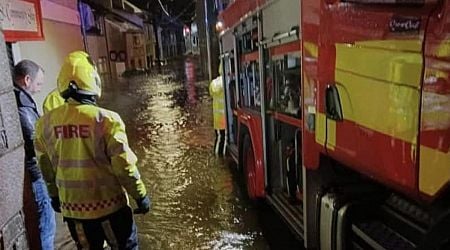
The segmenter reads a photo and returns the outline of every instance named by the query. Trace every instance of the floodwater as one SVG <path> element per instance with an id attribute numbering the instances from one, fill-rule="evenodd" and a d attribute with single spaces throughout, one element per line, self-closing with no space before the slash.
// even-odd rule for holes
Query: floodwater
<path id="1" fill-rule="evenodd" d="M 113 110 L 120 114 L 126 125 L 129 143 L 139 159 L 138 166 L 142 177 L 153 203 L 151 212 L 145 215 L 135 215 L 137 224 L 141 249 L 299 249 L 299 244 L 290 238 L 279 237 L 289 234 L 280 219 L 266 206 L 258 207 L 248 201 L 243 194 L 232 163 L 213 154 L 214 132 L 212 125 L 212 105 L 208 93 L 208 83 L 195 80 L 195 66 L 189 59 L 173 65 L 163 74 L 157 74 L 136 77 L 111 84 L 106 84 L 100 106 Z"/>
<path id="2" fill-rule="evenodd" d="M 104 106 L 119 113 L 126 124 L 130 145 L 138 157 L 140 171 L 153 203 L 152 212 L 144 216 L 140 215 L 135 216 L 138 227 L 141 249 L 269 249 L 258 223 L 257 215 L 254 210 L 239 193 L 239 188 L 233 180 L 231 171 L 223 159 L 213 155 L 214 132 L 212 125 L 212 113 L 207 82 L 196 82 L 187 69 L 163 74 L 156 74 L 150 77 L 140 77 L 107 89 L 103 100 Z M 189 61 L 185 64 L 189 68 Z"/>

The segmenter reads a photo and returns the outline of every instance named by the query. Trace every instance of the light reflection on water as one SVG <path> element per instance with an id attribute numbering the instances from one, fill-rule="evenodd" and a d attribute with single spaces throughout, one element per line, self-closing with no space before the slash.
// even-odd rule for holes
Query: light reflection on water
<path id="1" fill-rule="evenodd" d="M 126 125 L 130 145 L 138 157 L 141 174 L 153 201 L 153 207 L 151 213 L 144 216 L 135 216 L 138 226 L 141 248 L 146 249 L 269 249 L 262 235 L 255 212 L 241 196 L 239 188 L 233 179 L 229 168 L 222 159 L 216 158 L 212 153 L 214 134 L 212 123 L 211 103 L 208 96 L 206 83 L 189 84 L 167 80 L 168 76 L 156 75 L 147 79 L 139 79 L 117 84 L 107 89 L 101 105 L 117 112 L 121 115 Z"/>

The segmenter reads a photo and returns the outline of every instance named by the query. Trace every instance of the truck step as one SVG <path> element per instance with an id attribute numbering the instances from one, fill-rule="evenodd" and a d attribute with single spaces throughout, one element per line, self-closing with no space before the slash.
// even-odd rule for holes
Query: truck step
<path id="1" fill-rule="evenodd" d="M 386 205 L 391 207 L 395 209 L 397 212 L 401 213 L 405 216 L 406 216 L 410 219 L 416 221 L 414 222 L 420 225 L 420 226 L 425 227 L 431 224 L 431 217 L 428 213 L 418 206 L 397 195 L 393 194 L 392 193 L 386 201 Z"/>
<path id="2" fill-rule="evenodd" d="M 380 221 L 372 221 L 368 222 L 363 222 L 352 224 L 352 230 L 355 236 L 359 238 L 358 242 L 362 241 L 366 244 L 371 248 L 377 250 L 411 250 L 415 249 L 415 245 L 393 230 Z M 360 245 L 360 243 L 356 243 L 354 245 Z M 360 249 L 357 246 L 356 249 Z"/>
<path id="3" fill-rule="evenodd" d="M 278 192 L 267 196 L 267 199 L 271 205 L 275 207 L 276 211 L 279 211 L 283 218 L 288 223 L 295 233 L 299 238 L 303 239 L 304 230 L 303 221 L 303 203 L 294 204 L 290 202 L 289 197 L 286 193 L 282 192 Z"/>
<path id="4" fill-rule="evenodd" d="M 402 235 L 403 237 L 407 239 L 415 245 L 421 244 L 420 243 L 427 232 L 426 228 L 422 227 L 423 224 L 418 224 L 416 218 L 406 217 L 406 215 L 400 211 L 395 210 L 391 207 L 384 205 L 383 204 L 378 212 L 378 220 L 382 221 L 386 226 Z"/>

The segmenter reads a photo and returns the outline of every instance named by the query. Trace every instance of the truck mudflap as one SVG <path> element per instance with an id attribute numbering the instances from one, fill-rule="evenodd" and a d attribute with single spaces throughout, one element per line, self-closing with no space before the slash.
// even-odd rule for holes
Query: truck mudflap
<path id="1" fill-rule="evenodd" d="M 363 218 L 371 218 L 372 214 L 372 208 L 380 204 L 384 196 L 379 194 L 374 188 L 361 186 L 351 186 L 347 187 L 337 188 L 321 194 L 319 193 L 317 197 L 317 207 L 319 211 L 317 222 L 319 226 L 319 242 L 321 250 L 341 250 L 352 249 L 352 235 L 351 228 L 353 221 Z"/>
<path id="2" fill-rule="evenodd" d="M 324 195 L 321 199 L 320 214 L 320 249 L 339 250 L 343 250 L 347 249 L 345 245 L 346 233 L 346 228 L 348 217 L 348 212 L 353 204 L 349 203 L 345 203 L 343 198 L 334 193 L 329 193 Z"/>

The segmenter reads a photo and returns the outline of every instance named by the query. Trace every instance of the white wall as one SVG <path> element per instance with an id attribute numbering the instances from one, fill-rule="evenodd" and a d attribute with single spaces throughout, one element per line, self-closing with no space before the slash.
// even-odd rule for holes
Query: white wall
<path id="1" fill-rule="evenodd" d="M 79 26 L 66 24 L 44 20 L 43 24 L 45 39 L 45 41 L 33 42 L 22 42 L 18 43 L 20 48 L 22 59 L 31 59 L 43 67 L 45 71 L 45 84 L 41 92 L 35 95 L 34 97 L 39 107 L 41 107 L 44 99 L 47 94 L 56 87 L 56 79 L 65 56 L 69 53 L 76 50 L 84 50 Z"/>
<path id="2" fill-rule="evenodd" d="M 45 84 L 42 89 L 42 91 L 34 96 L 41 112 L 42 112 L 41 106 L 46 95 L 56 87 L 56 80 L 63 60 L 68 53 L 77 50 L 84 50 L 84 47 L 81 32 L 78 20 L 73 20 L 78 17 L 78 13 L 75 9 L 60 5 L 44 0 L 42 2 L 43 21 L 44 41 L 22 42 L 18 42 L 17 46 L 20 51 L 20 59 L 31 59 L 43 67 L 45 71 Z M 65 0 L 66 6 L 71 2 L 76 4 L 76 0 Z"/>

